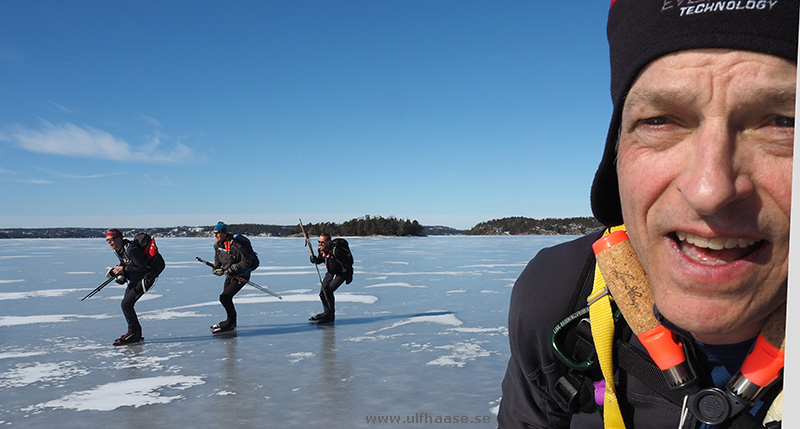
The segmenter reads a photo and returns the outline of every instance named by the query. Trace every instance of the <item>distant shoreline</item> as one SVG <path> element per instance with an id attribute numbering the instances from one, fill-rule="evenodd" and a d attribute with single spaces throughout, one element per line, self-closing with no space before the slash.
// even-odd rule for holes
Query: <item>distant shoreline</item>
<path id="1" fill-rule="evenodd" d="M 586 217 L 536 219 L 523 217 L 511 217 L 483 222 L 468 230 L 458 229 L 445 226 L 421 226 L 413 220 L 417 228 L 414 233 L 404 234 L 392 234 L 391 225 L 411 222 L 395 219 L 372 218 L 368 217 L 353 220 L 347 222 L 367 224 L 371 221 L 388 223 L 390 227 L 369 230 L 363 229 L 354 234 L 339 229 L 346 224 L 306 224 L 306 231 L 311 235 L 317 234 L 319 230 L 329 231 L 334 236 L 366 237 L 383 236 L 387 237 L 469 235 L 480 236 L 541 236 L 572 235 L 579 236 L 603 227 L 594 218 Z M 107 228 L 81 227 L 54 227 L 50 228 L 0 228 L 0 239 L 51 238 L 93 238 L 104 237 Z M 230 224 L 228 230 L 253 237 L 303 237 L 298 225 L 238 224 Z M 211 235 L 212 225 L 205 226 L 183 226 L 140 228 L 121 228 L 123 235 L 132 237 L 137 232 L 145 232 L 156 237 L 207 237 Z"/>

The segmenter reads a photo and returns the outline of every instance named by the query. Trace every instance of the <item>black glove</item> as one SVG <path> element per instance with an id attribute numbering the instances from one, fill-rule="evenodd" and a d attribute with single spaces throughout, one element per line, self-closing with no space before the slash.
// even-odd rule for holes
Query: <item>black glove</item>
<path id="1" fill-rule="evenodd" d="M 316 265 L 317 264 L 316 260 L 316 256 L 312 254 L 310 256 L 310 261 L 311 263 Z"/>

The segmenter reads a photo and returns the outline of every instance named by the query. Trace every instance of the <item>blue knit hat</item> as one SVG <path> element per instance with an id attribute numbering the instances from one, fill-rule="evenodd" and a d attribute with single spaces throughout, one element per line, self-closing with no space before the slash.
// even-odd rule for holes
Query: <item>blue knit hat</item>
<path id="1" fill-rule="evenodd" d="M 227 229 L 227 225 L 223 222 L 219 221 L 216 225 L 213 230 L 213 232 L 217 232 L 221 233 L 226 234 L 228 233 Z"/>

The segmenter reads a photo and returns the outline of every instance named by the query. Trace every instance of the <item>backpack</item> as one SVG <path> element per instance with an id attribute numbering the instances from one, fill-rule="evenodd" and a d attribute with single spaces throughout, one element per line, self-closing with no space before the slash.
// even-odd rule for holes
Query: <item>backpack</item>
<path id="1" fill-rule="evenodd" d="M 153 237 L 146 233 L 140 232 L 135 235 L 132 241 L 142 249 L 146 259 L 148 267 L 152 269 L 154 273 L 154 277 L 156 277 L 165 269 L 165 261 L 159 252 Z"/>
<path id="2" fill-rule="evenodd" d="M 247 237 L 241 234 L 233 234 L 233 239 L 239 243 L 249 254 L 251 263 L 249 268 L 250 272 L 255 270 L 260 266 L 260 261 L 257 254 L 254 250 L 250 241 Z"/>
<path id="3" fill-rule="evenodd" d="M 347 271 L 353 270 L 352 269 L 354 261 L 353 256 L 350 249 L 349 244 L 345 239 L 341 238 L 337 238 L 332 241 L 333 248 L 338 250 L 334 250 L 336 256 L 338 261 L 342 263 Z"/>
<path id="4" fill-rule="evenodd" d="M 346 284 L 350 284 L 352 280 L 354 259 L 348 243 L 345 239 L 341 238 L 332 239 L 332 252 L 336 260 L 341 263 L 344 269 L 344 273 L 346 276 Z"/>

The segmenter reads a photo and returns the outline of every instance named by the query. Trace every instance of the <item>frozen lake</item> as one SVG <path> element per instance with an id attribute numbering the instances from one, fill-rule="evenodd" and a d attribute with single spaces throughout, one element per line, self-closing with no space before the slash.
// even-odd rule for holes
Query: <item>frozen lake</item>
<path id="1" fill-rule="evenodd" d="M 223 280 L 193 258 L 213 259 L 213 238 L 156 238 L 167 265 L 156 285 L 135 305 L 147 340 L 139 346 L 113 347 L 112 342 L 127 330 L 119 305 L 124 288 L 113 282 L 89 300 L 79 300 L 104 280 L 105 267 L 117 264 L 115 256 L 103 239 L 2 240 L 0 262 L 0 426 L 19 428 L 153 427 L 210 428 L 226 427 L 359 428 L 395 426 L 427 428 L 455 420 L 474 428 L 495 428 L 503 374 L 508 360 L 507 311 L 513 281 L 538 250 L 574 237 L 456 237 L 348 238 L 356 261 L 354 282 L 337 290 L 336 323 L 325 326 L 310 325 L 306 318 L 321 311 L 319 281 L 301 238 L 252 238 L 262 264 L 250 279 L 284 296 L 281 301 L 247 285 L 235 298 L 239 324 L 235 336 L 211 336 L 209 326 L 225 318 L 218 300 Z"/>

